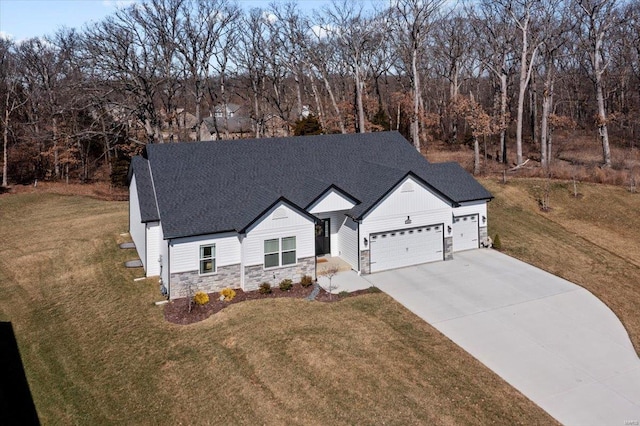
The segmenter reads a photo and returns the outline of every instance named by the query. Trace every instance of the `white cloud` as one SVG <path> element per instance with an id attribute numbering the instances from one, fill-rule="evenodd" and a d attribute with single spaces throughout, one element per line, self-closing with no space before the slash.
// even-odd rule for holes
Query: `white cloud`
<path id="1" fill-rule="evenodd" d="M 12 34 L 7 33 L 3 31 L 0 31 L 0 39 L 9 40 L 13 40 L 14 38 Z"/>
<path id="2" fill-rule="evenodd" d="M 275 23 L 278 19 L 276 15 L 270 12 L 264 10 L 262 18 L 267 22 L 271 24 Z"/>

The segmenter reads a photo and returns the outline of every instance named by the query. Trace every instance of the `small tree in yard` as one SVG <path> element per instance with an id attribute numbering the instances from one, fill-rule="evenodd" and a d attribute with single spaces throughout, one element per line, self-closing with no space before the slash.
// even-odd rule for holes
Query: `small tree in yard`
<path id="1" fill-rule="evenodd" d="M 339 272 L 339 268 L 335 265 L 331 265 L 326 268 L 321 274 L 321 275 L 326 277 L 329 281 L 328 291 L 329 293 L 329 299 L 333 298 L 332 297 L 332 293 L 330 293 L 338 287 L 333 287 L 332 281 L 333 277 Z"/>

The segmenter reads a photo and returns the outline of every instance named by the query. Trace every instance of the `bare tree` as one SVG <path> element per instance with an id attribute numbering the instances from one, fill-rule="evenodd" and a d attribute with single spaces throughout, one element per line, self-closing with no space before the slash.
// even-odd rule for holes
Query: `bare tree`
<path id="1" fill-rule="evenodd" d="M 333 0 L 330 7 L 324 8 L 324 15 L 326 19 L 323 25 L 323 29 L 327 34 L 337 45 L 343 61 L 349 65 L 355 88 L 356 132 L 361 133 L 367 131 L 364 104 L 365 85 L 368 72 L 370 68 L 368 60 L 371 56 L 371 52 L 378 47 L 378 30 L 382 16 L 369 15 L 365 12 L 364 5 L 360 2 L 349 0 Z"/>
<path id="2" fill-rule="evenodd" d="M 507 17 L 501 12 L 498 4 L 490 0 L 482 0 L 474 7 L 467 8 L 468 13 L 472 18 L 477 42 L 475 45 L 478 52 L 478 56 L 484 67 L 488 69 L 497 81 L 498 91 L 496 111 L 500 143 L 500 156 L 503 163 L 508 164 L 507 151 L 507 133 L 509 117 L 508 104 L 508 79 L 512 72 L 513 62 L 513 54 L 514 34 L 507 21 Z"/>
<path id="3" fill-rule="evenodd" d="M 212 74 L 214 57 L 224 54 L 224 58 L 228 58 L 228 49 L 223 49 L 225 40 L 228 36 L 228 31 L 234 21 L 238 19 L 239 13 L 238 7 L 227 0 L 196 0 L 192 1 L 184 1 L 181 8 L 184 19 L 179 32 L 179 37 L 182 42 L 177 46 L 185 65 L 185 77 L 189 83 L 189 90 L 194 99 L 195 105 L 196 131 L 196 139 L 200 141 L 200 128 L 202 120 L 201 107 L 207 86 L 206 82 L 208 77 Z M 221 84 L 222 90 L 224 90 L 224 78 Z M 226 60 L 222 65 L 226 67 Z"/>
<path id="4" fill-rule="evenodd" d="M 522 139 L 525 95 L 528 88 L 536 58 L 543 41 L 544 34 L 542 22 L 544 11 L 554 13 L 548 9 L 555 5 L 551 2 L 542 2 L 538 0 L 504 0 L 501 4 L 503 13 L 510 17 L 520 35 L 519 39 L 520 57 L 519 67 L 520 65 L 516 123 L 516 166 L 522 165 L 523 160 Z"/>
<path id="5" fill-rule="evenodd" d="M 433 23 L 437 17 L 445 0 L 397 0 L 392 6 L 391 11 L 394 17 L 394 33 L 397 37 L 399 56 L 404 63 L 411 81 L 413 106 L 410 128 L 412 142 L 419 152 L 421 148 L 420 133 L 421 90 L 420 76 L 418 67 L 419 57 L 425 56 L 426 41 Z"/>
<path id="6" fill-rule="evenodd" d="M 595 90 L 597 106 L 597 113 L 596 122 L 603 152 L 603 167 L 611 167 L 611 155 L 609 141 L 607 109 L 605 104 L 605 100 L 603 76 L 609 64 L 609 58 L 607 50 L 607 41 L 613 27 L 621 23 L 621 17 L 617 15 L 616 0 L 576 0 L 575 15 L 579 22 L 578 28 L 583 47 L 588 55 L 590 68 L 590 74 Z"/>
<path id="7" fill-rule="evenodd" d="M 5 39 L 0 39 L 0 92 L 4 98 L 2 105 L 3 111 L 1 119 L 3 139 L 3 152 L 2 187 L 6 188 L 8 185 L 8 149 L 9 133 L 12 126 L 12 115 L 28 101 L 20 95 L 19 84 L 15 59 L 14 45 L 12 41 Z"/>

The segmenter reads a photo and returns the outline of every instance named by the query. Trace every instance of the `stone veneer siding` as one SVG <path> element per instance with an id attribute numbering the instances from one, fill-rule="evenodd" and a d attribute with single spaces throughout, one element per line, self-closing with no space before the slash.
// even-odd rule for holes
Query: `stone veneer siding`
<path id="1" fill-rule="evenodd" d="M 488 239 L 488 230 L 486 226 L 484 226 L 479 228 L 480 247 L 488 247 L 489 244 Z"/>
<path id="2" fill-rule="evenodd" d="M 370 272 L 370 254 L 369 250 L 361 250 L 360 253 L 360 270 L 362 274 L 369 274 Z"/>
<path id="3" fill-rule="evenodd" d="M 453 258 L 453 237 L 445 237 L 444 240 L 444 260 L 452 260 Z"/>
<path id="4" fill-rule="evenodd" d="M 245 267 L 245 281 L 243 290 L 248 291 L 257 290 L 262 282 L 267 282 L 273 287 L 277 287 L 282 280 L 287 279 L 291 279 L 294 283 L 299 281 L 303 275 L 308 275 L 315 279 L 315 256 L 311 257 L 299 258 L 297 264 L 287 267 L 268 269 L 264 269 L 263 264 L 248 266 Z"/>
<path id="5" fill-rule="evenodd" d="M 200 275 L 198 271 L 192 271 L 176 273 L 171 274 L 170 281 L 170 299 L 186 297 L 188 283 L 192 283 L 192 288 L 193 292 L 202 291 L 209 293 L 217 292 L 227 287 L 234 288 L 240 288 L 240 272 L 242 271 L 239 264 L 224 266 L 218 266 L 216 273 L 204 275 Z"/>

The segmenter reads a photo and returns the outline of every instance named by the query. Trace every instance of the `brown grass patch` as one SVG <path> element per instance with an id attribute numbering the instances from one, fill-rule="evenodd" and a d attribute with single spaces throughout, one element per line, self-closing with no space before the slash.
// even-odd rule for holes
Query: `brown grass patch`
<path id="1" fill-rule="evenodd" d="M 248 301 L 231 306 L 199 323 L 179 327 L 164 320 L 162 310 L 153 304 L 159 297 L 156 280 L 133 282 L 136 272 L 121 266 L 130 253 L 117 247 L 127 223 L 127 204 L 86 198 L 34 193 L 0 198 L 0 319 L 12 321 L 39 417 L 43 424 L 455 424 L 553 424 L 552 418 L 441 334 L 382 293 L 344 299 L 338 303 L 318 303 L 286 298 Z"/>

